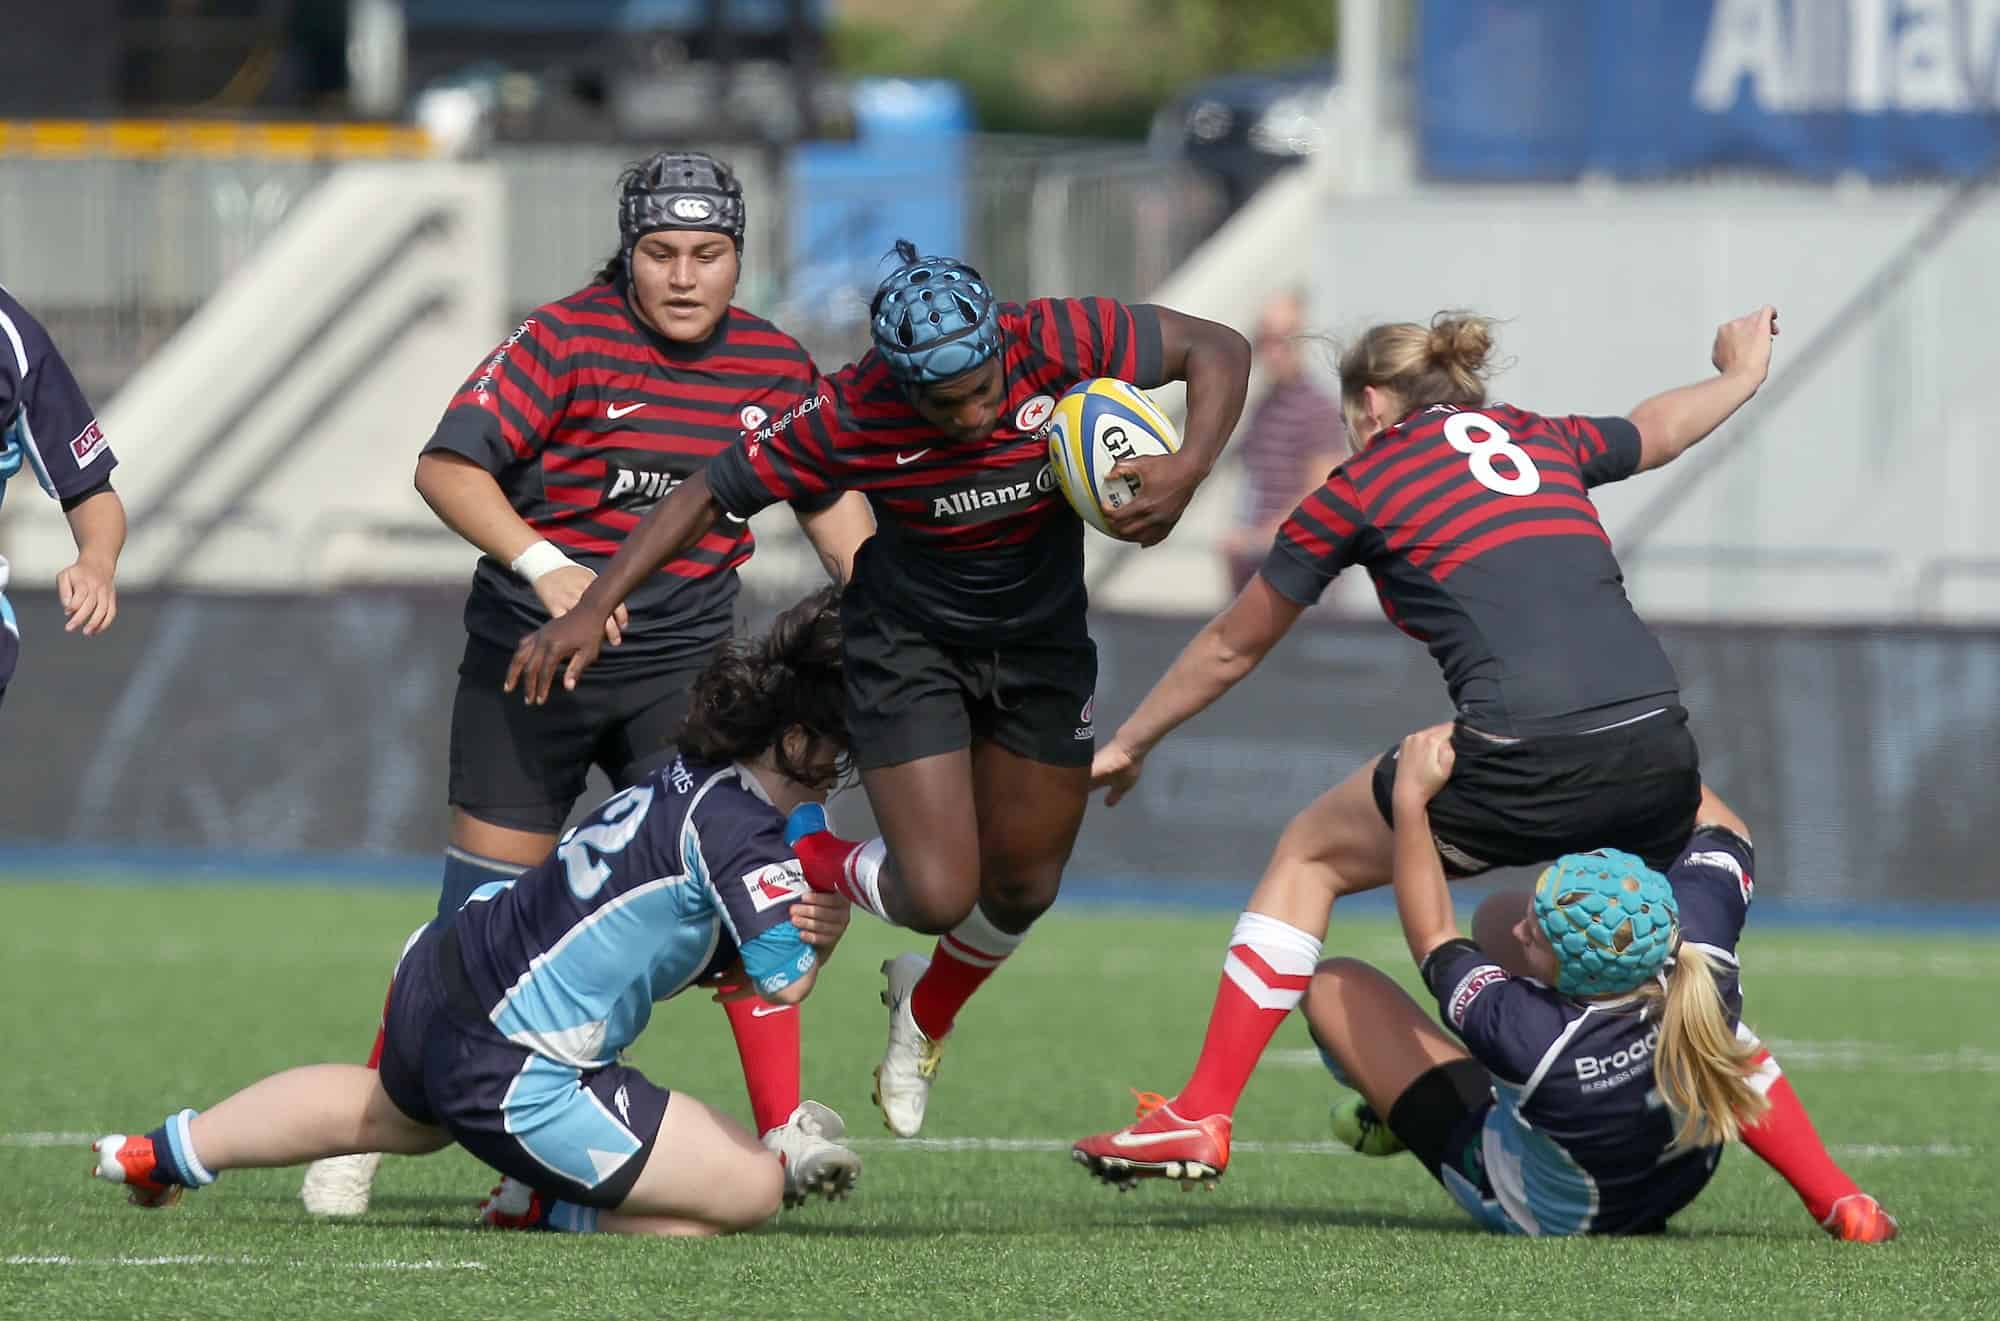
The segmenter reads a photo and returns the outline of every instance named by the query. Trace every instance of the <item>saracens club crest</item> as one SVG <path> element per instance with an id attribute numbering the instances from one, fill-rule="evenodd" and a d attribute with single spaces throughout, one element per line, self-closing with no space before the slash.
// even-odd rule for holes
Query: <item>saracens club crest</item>
<path id="1" fill-rule="evenodd" d="M 1055 407 L 1055 398 L 1046 394 L 1037 394 L 1024 402 L 1017 411 L 1015 419 L 1016 430 L 1025 434 L 1036 434 L 1048 421 Z"/>

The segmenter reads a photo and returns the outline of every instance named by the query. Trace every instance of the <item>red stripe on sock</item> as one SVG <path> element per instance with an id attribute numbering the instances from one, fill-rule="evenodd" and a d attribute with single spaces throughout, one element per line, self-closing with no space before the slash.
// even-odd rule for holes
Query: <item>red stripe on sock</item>
<path id="1" fill-rule="evenodd" d="M 1175 1113 L 1192 1121 L 1216 1114 L 1231 1115 L 1272 1036 L 1291 1010 L 1260 1008 L 1225 972 L 1221 978 L 1199 1059 L 1190 1080 L 1171 1103 Z M 1291 984 L 1303 992 L 1310 979 L 1303 977 L 1278 980 L 1247 946 L 1237 945 L 1231 950 L 1271 985 Z"/>
<path id="2" fill-rule="evenodd" d="M 1238 944 L 1230 947 L 1230 952 L 1242 962 L 1268 987 L 1273 989 L 1294 990 L 1303 995 L 1310 985 L 1310 973 L 1296 975 L 1279 973 L 1249 944 Z"/>
<path id="3" fill-rule="evenodd" d="M 959 1011 L 999 965 L 985 966 L 994 956 L 971 951 L 981 959 L 976 964 L 958 956 L 949 934 L 939 939 L 928 970 L 918 981 L 911 993 L 911 1013 L 918 1027 L 934 1042 L 950 1032 Z M 957 944 L 958 949 L 970 949 Z"/>
<path id="4" fill-rule="evenodd" d="M 948 950 L 954 957 L 968 962 L 979 961 L 1002 961 L 1007 957 L 1006 953 L 991 953 L 975 948 L 948 933 L 939 938 L 939 948 Z"/>

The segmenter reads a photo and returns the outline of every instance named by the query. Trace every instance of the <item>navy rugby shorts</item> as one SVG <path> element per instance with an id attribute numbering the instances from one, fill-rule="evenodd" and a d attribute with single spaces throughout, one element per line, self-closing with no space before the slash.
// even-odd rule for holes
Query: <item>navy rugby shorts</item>
<path id="1" fill-rule="evenodd" d="M 454 928 L 433 924 L 411 946 L 398 968 L 390 991 L 379 1075 L 385 1091 L 399 1110 L 418 1123 L 442 1127 L 475 1157 L 547 1195 L 601 1209 L 615 1209 L 624 1202 L 651 1155 L 671 1093 L 622 1063 L 588 1071 L 561 1064 L 510 1042 L 491 1027 L 466 981 Z"/>

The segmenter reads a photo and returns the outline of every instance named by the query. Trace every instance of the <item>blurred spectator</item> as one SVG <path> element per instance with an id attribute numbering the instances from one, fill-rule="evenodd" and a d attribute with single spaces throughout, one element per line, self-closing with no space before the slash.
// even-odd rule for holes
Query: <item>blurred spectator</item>
<path id="1" fill-rule="evenodd" d="M 1278 527 L 1307 492 L 1317 487 L 1345 452 L 1344 428 L 1338 401 L 1307 376 L 1302 349 L 1303 300 L 1297 292 L 1285 292 L 1268 301 L 1260 315 L 1254 345 L 1255 359 L 1269 387 L 1250 415 L 1233 447 L 1245 464 L 1247 481 L 1238 524 L 1222 536 L 1221 547 L 1234 592 L 1240 590 L 1262 563 Z"/>

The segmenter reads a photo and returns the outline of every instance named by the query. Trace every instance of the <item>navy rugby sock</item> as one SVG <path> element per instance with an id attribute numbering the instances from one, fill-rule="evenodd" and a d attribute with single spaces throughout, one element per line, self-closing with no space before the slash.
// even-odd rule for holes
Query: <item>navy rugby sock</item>
<path id="1" fill-rule="evenodd" d="M 203 1166 L 194 1150 L 188 1124 L 197 1112 L 190 1108 L 169 1116 L 162 1125 L 146 1135 L 153 1147 L 155 1162 L 154 1178 L 161 1183 L 197 1188 L 213 1183 L 217 1177 Z"/>

